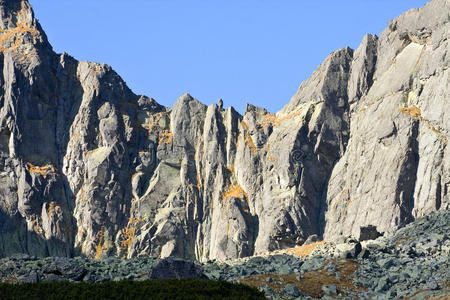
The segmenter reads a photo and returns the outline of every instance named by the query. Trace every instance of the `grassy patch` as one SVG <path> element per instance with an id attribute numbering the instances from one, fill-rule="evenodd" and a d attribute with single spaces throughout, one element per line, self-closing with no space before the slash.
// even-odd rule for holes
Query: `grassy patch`
<path id="1" fill-rule="evenodd" d="M 280 292 L 287 284 L 295 284 L 300 291 L 314 298 L 319 298 L 325 296 L 322 290 L 322 286 L 327 285 L 336 285 L 338 292 L 345 296 L 349 296 L 353 297 L 357 296 L 357 291 L 364 290 L 364 288 L 356 286 L 352 279 L 358 267 L 357 263 L 355 261 L 347 259 L 330 259 L 324 264 L 333 263 L 336 267 L 336 273 L 340 274 L 340 279 L 323 268 L 302 274 L 300 280 L 296 279 L 299 274 L 291 274 L 285 275 L 273 274 L 253 275 L 245 277 L 240 282 L 256 287 L 267 285 L 273 290 Z M 267 278 L 273 278 L 272 282 L 268 283 Z"/>
<path id="2" fill-rule="evenodd" d="M 44 283 L 22 284 L 0 284 L 0 298 L 5 300 L 8 299 L 66 299 L 147 299 L 265 299 L 263 293 L 254 288 L 241 284 L 235 284 L 223 281 L 215 281 L 192 279 L 177 280 L 175 279 L 163 280 L 129 281 L 94 283 L 74 283 L 64 282 Z"/>
<path id="3" fill-rule="evenodd" d="M 280 252 L 294 255 L 300 257 L 305 257 L 311 254 L 316 247 L 325 243 L 325 241 L 320 241 L 313 243 L 306 245 L 305 245 L 298 247 L 285 249 Z"/>

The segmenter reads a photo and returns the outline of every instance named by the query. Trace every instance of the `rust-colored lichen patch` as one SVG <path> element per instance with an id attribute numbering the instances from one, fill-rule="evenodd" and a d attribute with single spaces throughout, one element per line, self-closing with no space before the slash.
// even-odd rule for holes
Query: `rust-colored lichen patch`
<path id="1" fill-rule="evenodd" d="M 253 153 L 257 152 L 256 151 L 256 147 L 253 141 L 253 140 L 249 134 L 247 134 L 246 137 L 246 141 L 250 148 Z"/>
<path id="2" fill-rule="evenodd" d="M 104 70 L 102 66 L 98 64 L 94 64 L 92 65 L 92 69 L 95 75 L 96 74 L 100 74 L 104 72 Z"/>
<path id="3" fill-rule="evenodd" d="M 39 35 L 39 32 L 33 27 L 29 27 L 26 23 L 22 22 L 24 23 L 19 23 L 16 27 L 12 29 L 4 30 L 0 28 L 0 52 L 8 51 L 10 50 L 14 50 L 20 47 L 23 43 L 23 39 L 27 33 L 31 34 L 31 35 L 35 41 Z"/>
<path id="4" fill-rule="evenodd" d="M 223 194 L 223 198 L 224 200 L 234 197 L 232 198 L 243 199 L 248 199 L 248 194 L 243 190 L 241 186 L 237 185 L 233 185 L 228 188 L 228 190 Z"/>
<path id="5" fill-rule="evenodd" d="M 81 236 L 85 235 L 85 231 L 82 227 L 78 229 L 78 231 L 77 235 L 80 236 Z"/>
<path id="6" fill-rule="evenodd" d="M 135 236 L 135 228 L 133 227 L 129 227 L 127 226 L 121 230 L 124 239 L 122 242 L 122 246 L 123 248 L 127 248 L 130 247 Z"/>
<path id="7" fill-rule="evenodd" d="M 349 193 L 349 189 L 347 188 L 344 189 L 340 192 L 338 197 L 336 198 L 338 199 L 333 200 L 333 209 L 336 209 L 337 205 L 345 198 L 348 197 Z"/>
<path id="8" fill-rule="evenodd" d="M 246 122 L 242 121 L 241 124 L 244 129 L 245 129 L 244 134 L 244 141 L 249 147 L 252 153 L 255 154 L 257 151 L 257 149 L 249 133 L 249 128 Z M 240 136 L 238 137 L 238 141 L 239 143 Z"/>
<path id="9" fill-rule="evenodd" d="M 410 237 L 406 236 L 399 236 L 401 237 L 397 238 L 396 245 L 397 247 L 401 245 L 410 240 Z"/>
<path id="10" fill-rule="evenodd" d="M 399 112 L 403 113 L 417 119 L 422 120 L 421 111 L 417 106 L 413 105 L 409 107 L 405 107 L 399 108 Z"/>
<path id="11" fill-rule="evenodd" d="M 399 108 L 399 112 L 403 113 L 411 117 L 419 120 L 424 122 L 428 127 L 431 131 L 438 135 L 439 138 L 443 141 L 445 145 L 448 145 L 448 139 L 446 135 L 441 131 L 432 125 L 432 123 L 429 119 L 423 118 L 421 114 L 421 111 L 417 106 L 413 105 L 412 106 Z"/>
<path id="12" fill-rule="evenodd" d="M 199 173 L 197 173 L 196 176 L 197 184 L 196 186 L 199 191 L 202 186 L 201 178 Z"/>
<path id="13" fill-rule="evenodd" d="M 235 168 L 234 164 L 232 164 L 231 167 L 228 168 L 227 166 L 226 169 L 231 175 L 234 174 Z"/>
<path id="14" fill-rule="evenodd" d="M 298 109 L 300 110 L 296 110 L 286 115 L 279 117 L 278 117 L 274 114 L 269 113 L 265 115 L 264 114 L 264 119 L 261 124 L 262 127 L 264 127 L 268 125 L 277 126 L 281 125 L 281 121 L 282 122 L 285 120 L 290 119 L 297 116 L 301 115 L 303 111 L 303 109 Z"/>
<path id="15" fill-rule="evenodd" d="M 142 124 L 141 126 L 147 130 L 149 134 L 150 134 L 157 125 L 162 117 L 163 115 L 163 113 L 159 112 L 154 115 L 154 118 L 152 122 L 148 124 L 146 123 Z"/>
<path id="16" fill-rule="evenodd" d="M 171 143 L 173 138 L 173 134 L 168 130 L 165 130 L 159 134 L 159 139 L 160 143 L 169 144 Z"/>
<path id="17" fill-rule="evenodd" d="M 123 240 L 121 244 L 122 248 L 122 250 L 125 250 L 132 245 L 133 240 L 135 237 L 136 225 L 140 222 L 144 220 L 142 219 L 135 219 L 132 217 L 130 217 L 127 226 L 121 230 L 122 236 L 123 236 Z"/>
<path id="18" fill-rule="evenodd" d="M 241 121 L 241 124 L 243 128 L 247 131 L 249 130 L 249 128 L 246 122 L 245 121 Z"/>
<path id="19" fill-rule="evenodd" d="M 168 144 L 172 143 L 173 135 L 171 131 L 163 128 L 167 128 L 168 127 L 164 126 L 161 127 L 160 122 L 164 114 L 163 112 L 158 112 L 158 113 L 151 115 L 150 118 L 151 122 L 149 123 L 142 123 L 141 126 L 147 130 L 148 136 L 155 135 L 157 136 L 158 140 L 159 143 Z M 142 154 L 141 152 L 138 154 Z"/>
<path id="20" fill-rule="evenodd" d="M 104 226 L 103 223 L 97 235 L 98 242 L 96 248 L 94 259 L 100 259 L 102 255 L 104 250 L 107 250 L 107 247 L 104 246 Z"/>
<path id="21" fill-rule="evenodd" d="M 36 233 L 41 236 L 44 236 L 44 231 L 41 224 L 41 218 L 35 214 L 34 213 L 31 217 L 31 224 L 32 230 Z"/>
<path id="22" fill-rule="evenodd" d="M 42 175 L 42 176 L 46 176 L 48 174 L 52 172 L 52 168 L 50 165 L 42 166 L 36 166 L 32 164 L 29 162 L 27 162 L 28 169 L 30 173 L 38 173 Z"/>
<path id="23" fill-rule="evenodd" d="M 54 201 L 51 201 L 49 204 L 47 212 L 48 217 L 51 219 L 58 213 L 61 212 L 61 207 L 57 205 L 56 206 Z"/>

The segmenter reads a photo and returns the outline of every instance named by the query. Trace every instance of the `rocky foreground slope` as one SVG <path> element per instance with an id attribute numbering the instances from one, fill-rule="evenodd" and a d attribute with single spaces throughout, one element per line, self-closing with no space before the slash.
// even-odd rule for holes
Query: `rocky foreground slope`
<path id="1" fill-rule="evenodd" d="M 42 257 L 49 256 L 69 257 L 83 255 L 90 258 L 153 256 L 162 258 L 172 256 L 201 261 L 235 259 L 276 250 L 301 246 L 312 234 L 331 242 L 351 236 L 359 238 L 360 228 L 372 225 L 380 232 L 400 227 L 430 212 L 448 209 L 450 204 L 450 163 L 448 142 L 450 130 L 449 89 L 449 1 L 433 0 L 420 9 L 413 9 L 393 20 L 380 36 L 366 35 L 358 49 L 345 48 L 332 53 L 300 88 L 284 108 L 275 114 L 249 104 L 243 116 L 231 108 L 224 109 L 221 104 L 206 106 L 187 94 L 180 97 L 172 108 L 163 107 L 151 98 L 135 95 L 108 65 L 77 61 L 68 55 L 54 53 L 27 0 L 0 0 L 0 239 L 0 258 L 20 253 Z"/>
<path id="2" fill-rule="evenodd" d="M 448 299 L 450 295 L 450 211 L 434 212 L 397 231 L 390 232 L 377 239 L 362 242 L 352 241 L 345 243 L 313 243 L 296 249 L 297 255 L 277 254 L 248 258 L 217 263 L 196 263 L 174 258 L 159 259 L 149 257 L 126 259 L 110 257 L 97 260 L 91 260 L 84 258 L 58 258 L 50 257 L 41 259 L 22 254 L 0 260 L 0 282 L 14 283 L 56 281 L 69 281 L 98 282 L 110 280 L 135 280 L 177 278 L 201 278 L 245 283 L 260 288 L 270 299 L 309 299 L 313 298 L 370 299 Z"/>

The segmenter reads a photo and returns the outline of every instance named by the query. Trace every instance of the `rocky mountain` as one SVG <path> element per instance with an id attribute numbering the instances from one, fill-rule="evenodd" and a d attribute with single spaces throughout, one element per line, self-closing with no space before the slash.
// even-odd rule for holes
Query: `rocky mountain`
<path id="1" fill-rule="evenodd" d="M 330 54 L 281 111 L 275 114 L 249 104 L 243 116 L 231 108 L 224 109 L 221 104 L 207 106 L 187 94 L 180 97 L 172 108 L 161 106 L 154 99 L 134 94 L 108 65 L 77 61 L 67 54 L 55 54 L 26 0 L 0 0 L 0 149 L 0 258 L 20 253 L 38 256 L 134 257 L 138 256 L 177 257 L 200 261 L 234 259 L 302 245 L 312 234 L 328 241 L 337 241 L 350 236 L 360 238 L 361 227 L 374 226 L 379 233 L 403 226 L 421 216 L 450 207 L 450 151 L 447 143 L 450 136 L 449 87 L 449 61 L 450 3 L 446 0 L 432 0 L 421 9 L 413 9 L 394 19 L 380 36 L 366 35 L 358 49 L 345 48 Z"/>
<path id="2" fill-rule="evenodd" d="M 94 282 L 179 278 L 194 278 L 244 283 L 259 289 L 269 299 L 400 299 L 450 299 L 450 211 L 446 210 L 433 213 L 418 219 L 397 231 L 391 231 L 376 239 L 362 242 L 350 241 L 346 243 L 316 242 L 299 247 L 295 253 L 282 253 L 231 260 L 219 263 L 199 263 L 171 257 L 162 259 L 153 257 L 137 257 L 129 259 L 123 259 L 116 257 L 107 257 L 97 260 L 88 259 L 84 257 L 68 258 L 49 257 L 39 258 L 24 254 L 17 254 L 7 258 L 0 259 L 0 296 L 3 283 L 77 282 L 96 283 Z M 1 299 L 14 299 L 6 293 Z M 31 287 L 26 285 L 23 290 Z"/>

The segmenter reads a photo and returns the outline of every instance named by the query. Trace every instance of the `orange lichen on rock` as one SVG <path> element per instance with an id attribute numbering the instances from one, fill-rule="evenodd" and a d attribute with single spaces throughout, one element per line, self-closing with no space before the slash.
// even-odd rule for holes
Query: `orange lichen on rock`
<path id="1" fill-rule="evenodd" d="M 426 120 L 424 119 L 427 124 L 429 128 L 433 133 L 437 134 L 440 139 L 443 140 L 444 144 L 447 145 L 448 145 L 448 139 L 442 131 L 434 127 L 429 120 Z"/>
<path id="2" fill-rule="evenodd" d="M 56 206 L 54 201 L 51 201 L 49 204 L 47 214 L 49 218 L 53 218 L 55 215 L 57 213 L 61 211 L 61 207 L 57 205 Z"/>
<path id="3" fill-rule="evenodd" d="M 311 254 L 316 247 L 325 243 L 325 241 L 321 241 L 306 245 L 305 245 L 298 247 L 285 249 L 280 251 L 280 252 L 288 254 L 290 254 L 301 257 L 305 257 Z"/>
<path id="4" fill-rule="evenodd" d="M 196 186 L 199 191 L 202 186 L 201 175 L 203 170 L 201 168 L 200 172 L 197 172 L 196 176 L 197 184 Z"/>
<path id="5" fill-rule="evenodd" d="M 282 121 L 292 118 L 301 114 L 303 110 L 304 109 L 299 109 L 288 114 L 280 117 L 278 117 L 274 114 L 269 113 L 265 115 L 264 114 L 264 119 L 261 125 L 263 127 L 267 125 L 278 126 L 280 125 Z"/>
<path id="6" fill-rule="evenodd" d="M 256 153 L 257 149 L 249 133 L 249 128 L 246 122 L 242 121 L 241 124 L 244 129 L 245 129 L 244 136 L 244 141 L 249 147 L 252 153 Z M 239 134 L 238 141 L 239 143 L 240 136 Z"/>
<path id="7" fill-rule="evenodd" d="M 419 118 L 417 119 L 422 120 L 421 111 L 417 106 L 413 105 L 409 107 L 407 107 L 399 108 L 399 112 L 403 113 L 410 116 L 414 118 Z"/>
<path id="8" fill-rule="evenodd" d="M 349 199 L 346 203 L 348 205 L 352 204 L 356 199 L 354 198 Z"/>
<path id="9" fill-rule="evenodd" d="M 135 236 L 135 229 L 136 228 L 132 227 L 131 228 L 127 226 L 121 230 L 124 239 L 122 242 L 122 246 L 123 248 L 127 248 L 130 247 Z"/>
<path id="10" fill-rule="evenodd" d="M 100 259 L 102 255 L 104 250 L 107 250 L 107 247 L 104 246 L 104 225 L 102 225 L 97 235 L 98 239 L 98 243 L 97 245 L 95 254 L 94 259 Z"/>
<path id="11" fill-rule="evenodd" d="M 124 240 L 123 240 L 121 244 L 123 249 L 125 249 L 131 246 L 134 238 L 135 237 L 135 233 L 136 227 L 135 229 L 136 224 L 144 220 L 142 219 L 135 219 L 131 217 L 130 216 L 127 226 L 121 230 L 122 235 Z"/>
<path id="12" fill-rule="evenodd" d="M 86 196 L 84 187 L 82 187 L 80 191 L 80 198 L 84 203 L 87 199 L 87 198 Z"/>
<path id="13" fill-rule="evenodd" d="M 333 209 L 336 209 L 337 205 L 345 198 L 348 197 L 349 193 L 349 189 L 347 188 L 346 188 L 340 192 L 339 196 L 336 200 L 332 201 L 334 202 L 333 207 Z"/>
<path id="14" fill-rule="evenodd" d="M 29 162 L 27 162 L 28 169 L 30 173 L 38 173 L 42 175 L 42 176 L 46 176 L 48 174 L 52 172 L 52 168 L 50 165 L 42 166 L 36 166 L 32 164 Z"/>
<path id="15" fill-rule="evenodd" d="M 233 185 L 229 187 L 229 188 L 223 195 L 223 199 L 225 200 L 231 198 L 244 199 L 242 198 L 248 199 L 248 194 L 243 190 L 241 186 L 237 185 Z"/>
<path id="16" fill-rule="evenodd" d="M 245 121 L 241 121 L 241 124 L 246 131 L 250 130 L 249 129 L 249 128 L 246 122 Z"/>
<path id="17" fill-rule="evenodd" d="M 30 34 L 33 39 L 34 44 L 40 35 L 39 31 L 31 24 L 30 20 L 27 20 L 26 12 L 26 8 L 22 1 L 22 8 L 20 12 L 19 10 L 18 16 L 19 18 L 25 20 L 17 23 L 16 27 L 10 29 L 6 29 L 0 28 L 0 52 L 11 50 L 15 50 L 16 49 L 23 44 L 23 40 L 26 34 Z"/>
<path id="18" fill-rule="evenodd" d="M 159 134 L 159 138 L 160 142 L 165 144 L 169 144 L 171 143 L 173 138 L 173 134 L 168 130 L 165 130 Z"/>
<path id="19" fill-rule="evenodd" d="M 230 174 L 234 174 L 235 168 L 234 164 L 232 164 L 231 167 L 228 168 L 227 166 L 226 169 Z"/>
<path id="20" fill-rule="evenodd" d="M 149 134 L 152 132 L 153 128 L 157 125 L 161 118 L 163 114 L 163 113 L 159 112 L 161 113 L 156 113 L 154 116 L 154 120 L 149 124 L 144 123 L 144 124 L 140 125 L 147 130 Z"/>
<path id="21" fill-rule="evenodd" d="M 264 119 L 261 124 L 263 128 L 264 127 L 268 125 L 273 125 L 274 127 L 274 124 L 279 124 L 279 122 L 275 114 L 269 113 L 265 115 L 264 114 Z"/>
<path id="22" fill-rule="evenodd" d="M 39 221 L 40 217 L 36 216 L 38 215 L 33 214 L 32 217 L 31 224 L 33 231 L 37 233 L 38 235 L 43 236 L 44 236 L 44 230 L 43 230 L 40 222 Z"/>
<path id="23" fill-rule="evenodd" d="M 92 70 L 93 68 L 93 72 L 96 74 L 99 74 L 103 72 L 103 70 L 102 66 L 98 64 L 94 64 Z"/>
<path id="24" fill-rule="evenodd" d="M 254 153 L 256 152 L 256 146 L 255 146 L 253 141 L 250 135 L 248 134 L 247 133 L 246 138 L 247 143 L 249 146 L 251 151 Z"/>
<path id="25" fill-rule="evenodd" d="M 405 107 L 399 108 L 399 112 L 403 113 L 413 118 L 419 119 L 419 120 L 424 122 L 432 132 L 436 133 L 441 140 L 443 140 L 446 146 L 448 143 L 448 139 L 440 130 L 433 126 L 431 121 L 422 117 L 420 109 L 414 105 L 410 106 L 412 107 Z"/>

